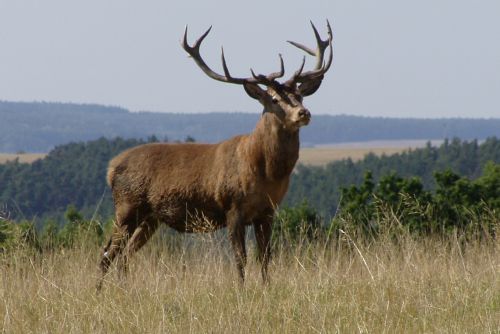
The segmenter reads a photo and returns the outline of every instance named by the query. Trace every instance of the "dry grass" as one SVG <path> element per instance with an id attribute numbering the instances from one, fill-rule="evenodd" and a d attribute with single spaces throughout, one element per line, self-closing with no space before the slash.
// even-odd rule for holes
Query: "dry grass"
<path id="1" fill-rule="evenodd" d="M 367 154 L 371 152 L 377 155 L 387 154 L 388 155 L 396 153 L 401 153 L 405 149 L 392 147 L 382 148 L 383 147 L 375 148 L 348 148 L 326 147 L 320 147 L 316 148 L 301 148 L 299 162 L 306 165 L 324 165 L 332 161 L 350 158 L 356 161 L 360 160 Z M 31 163 L 46 156 L 46 153 L 25 153 L 21 154 L 7 153 L 0 153 L 0 164 L 17 159 L 22 163 Z"/>
<path id="2" fill-rule="evenodd" d="M 410 148 L 424 147 L 428 141 L 422 140 L 387 140 L 383 141 L 354 142 L 301 148 L 298 162 L 307 165 L 321 166 L 330 162 L 350 158 L 355 161 L 363 159 L 366 154 L 373 153 L 379 156 L 384 155 L 390 155 L 406 151 Z M 26 153 L 20 154 L 0 153 L 0 164 L 10 161 L 18 158 L 20 162 L 29 163 L 45 157 L 47 153 Z M 442 141 L 434 140 L 432 145 L 438 145 Z"/>
<path id="3" fill-rule="evenodd" d="M 364 158 L 368 153 L 372 153 L 378 156 L 387 155 L 405 152 L 409 148 L 395 147 L 352 148 L 338 147 L 314 147 L 312 148 L 302 148 L 300 151 L 298 164 L 299 163 L 306 165 L 321 166 L 330 162 L 350 158 L 354 161 L 358 161 Z"/>
<path id="4" fill-rule="evenodd" d="M 378 156 L 387 155 L 391 155 L 404 152 L 412 149 L 425 147 L 429 141 L 425 140 L 374 140 L 376 141 L 354 142 L 350 142 L 327 145 L 322 145 L 315 147 L 307 147 L 301 148 L 299 156 L 299 162 L 305 165 L 322 166 L 330 162 L 350 158 L 354 161 L 358 161 L 364 158 L 368 153 L 372 153 Z M 431 145 L 440 145 L 443 140 L 431 140 Z"/>
<path id="5" fill-rule="evenodd" d="M 19 154 L 9 153 L 0 153 L 0 164 L 5 163 L 8 161 L 12 161 L 19 158 L 19 162 L 24 163 L 31 163 L 46 156 L 46 153 L 23 153 Z"/>
<path id="6" fill-rule="evenodd" d="M 367 245 L 359 242 L 357 249 L 349 238 L 331 244 L 319 243 L 278 251 L 271 266 L 271 283 L 264 287 L 260 280 L 258 267 L 253 259 L 254 249 L 250 247 L 248 278 L 243 288 L 239 284 L 226 247 L 210 237 L 183 237 L 184 243 L 168 247 L 156 240 L 134 257 L 127 280 L 119 280 L 115 272 L 110 275 L 101 293 L 96 295 L 97 263 L 98 250 L 96 246 L 87 246 L 42 256 L 30 256 L 22 250 L 0 256 L 0 320 L 4 333 L 300 333 L 328 332 L 397 333 L 498 333 L 500 326 L 500 254 L 498 241 L 488 245 L 472 244 L 462 248 L 456 240 L 417 240 L 408 238 L 398 243 L 380 241 Z"/>

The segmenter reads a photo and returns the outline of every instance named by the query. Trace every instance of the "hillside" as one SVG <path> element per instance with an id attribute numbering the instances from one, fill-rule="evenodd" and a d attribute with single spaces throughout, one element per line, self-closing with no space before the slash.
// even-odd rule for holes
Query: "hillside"
<path id="1" fill-rule="evenodd" d="M 252 130 L 259 117 L 259 113 L 221 113 L 191 114 L 140 112 L 131 112 L 122 108 L 88 104 L 84 105 L 61 103 L 34 102 L 28 103 L 0 101 L 0 152 L 13 153 L 20 151 L 31 152 L 48 152 L 56 146 L 70 142 L 94 140 L 101 137 L 110 138 L 120 137 L 125 138 L 147 138 L 154 135 L 161 140 L 184 140 L 188 135 L 202 142 L 216 142 L 241 133 L 246 133 Z M 482 139 L 500 134 L 500 119 L 416 119 L 394 118 L 376 118 L 340 115 L 333 116 L 323 115 L 320 110 L 314 114 L 310 125 L 301 131 L 302 147 L 323 144 L 377 140 L 422 140 L 458 137 L 464 139 Z"/>
<path id="2" fill-rule="evenodd" d="M 106 167 L 110 158 L 126 148 L 145 142 L 141 140 L 125 140 L 118 138 L 111 140 L 101 138 L 93 141 L 68 144 L 56 147 L 44 158 L 29 164 L 14 162 L 0 164 L 0 211 L 4 210 L 13 217 L 30 219 L 34 217 L 60 216 L 70 204 L 83 211 L 86 216 L 92 216 L 97 208 L 101 217 L 108 217 L 112 212 L 111 198 L 105 180 Z M 293 206 L 306 201 L 324 215 L 330 215 L 336 212 L 340 198 L 341 188 L 361 184 L 366 171 L 372 171 L 376 183 L 382 176 L 395 172 L 404 177 L 419 176 L 425 189 L 435 189 L 434 173 L 449 169 L 460 175 L 474 179 L 479 177 L 488 161 L 500 163 L 500 140 L 492 137 L 480 144 L 476 141 L 446 140 L 439 148 L 430 145 L 390 156 L 379 157 L 374 154 L 369 154 L 361 160 L 355 161 L 350 159 L 333 162 L 321 167 L 299 165 L 292 178 L 289 190 L 284 205 Z"/>

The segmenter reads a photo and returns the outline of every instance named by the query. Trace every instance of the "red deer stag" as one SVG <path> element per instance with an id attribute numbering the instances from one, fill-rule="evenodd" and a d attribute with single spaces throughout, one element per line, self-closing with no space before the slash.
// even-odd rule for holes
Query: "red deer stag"
<path id="1" fill-rule="evenodd" d="M 299 69 L 286 81 L 281 83 L 276 80 L 284 75 L 283 59 L 280 54 L 281 71 L 267 75 L 256 74 L 251 70 L 252 77 L 238 78 L 231 76 L 222 51 L 222 64 L 224 75 L 214 72 L 200 56 L 200 45 L 210 31 L 211 27 L 190 47 L 187 41 L 187 26 L 183 37 L 182 46 L 206 75 L 218 81 L 242 85 L 248 95 L 263 104 L 264 111 L 253 132 L 235 137 L 217 144 L 178 144 L 158 143 L 146 144 L 127 150 L 110 161 L 107 176 L 107 180 L 112 190 L 116 213 L 116 221 L 112 235 L 104 250 L 100 264 L 102 275 L 98 287 L 116 256 L 122 254 L 122 270 L 126 270 L 127 258 L 147 242 L 161 222 L 180 232 L 202 232 L 227 227 L 230 241 L 234 250 L 239 277 L 244 281 L 244 269 L 246 262 L 245 235 L 246 226 L 253 225 L 263 280 L 267 282 L 267 268 L 271 253 L 270 240 L 274 209 L 282 200 L 287 190 L 291 173 L 298 158 L 299 148 L 299 129 L 310 122 L 311 114 L 302 104 L 303 97 L 313 94 L 320 86 L 324 75 L 331 66 L 333 56 L 331 27 L 327 21 L 328 39 L 322 40 L 317 30 L 311 22 L 317 42 L 317 50 L 313 50 L 301 44 L 289 42 L 293 45 L 316 57 L 315 69 L 303 72 L 305 57 Z M 329 58 L 324 61 L 325 49 L 329 49 Z M 200 216 L 205 223 L 200 225 Z"/>

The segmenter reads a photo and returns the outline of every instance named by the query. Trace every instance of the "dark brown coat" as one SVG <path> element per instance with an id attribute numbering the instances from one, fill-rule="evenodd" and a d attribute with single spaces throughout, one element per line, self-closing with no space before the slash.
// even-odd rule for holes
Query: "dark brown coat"
<path id="1" fill-rule="evenodd" d="M 125 206 L 132 215 L 139 221 L 145 219 L 160 221 L 180 232 L 194 232 L 211 230 L 206 226 L 199 226 L 201 222 L 199 218 L 213 224 L 213 228 L 226 227 L 226 213 L 233 208 L 239 210 L 247 225 L 264 212 L 270 213 L 282 200 L 286 192 L 291 172 L 298 158 L 299 143 L 298 130 L 292 132 L 282 129 L 276 116 L 270 113 L 265 113 L 258 123 L 254 132 L 250 134 L 238 136 L 218 144 L 179 144 L 157 143 L 144 145 L 127 150 L 116 157 L 109 164 L 107 180 L 112 189 L 113 196 L 117 209 Z"/>

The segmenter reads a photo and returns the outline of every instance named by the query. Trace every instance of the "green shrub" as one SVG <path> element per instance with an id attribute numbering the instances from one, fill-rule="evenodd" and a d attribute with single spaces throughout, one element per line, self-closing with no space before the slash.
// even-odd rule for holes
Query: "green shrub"
<path id="1" fill-rule="evenodd" d="M 366 235 L 375 236 L 380 233 L 402 228 L 408 232 L 422 235 L 447 234 L 455 231 L 468 234 L 484 234 L 495 235 L 498 229 L 500 204 L 500 165 L 488 162 L 482 176 L 475 180 L 462 177 L 449 170 L 434 173 L 437 188 L 434 193 L 425 190 L 419 178 L 402 178 L 392 173 L 381 178 L 379 184 L 374 184 L 371 173 L 366 173 L 364 183 L 359 187 L 353 186 L 342 189 L 342 199 L 340 211 L 340 216 L 333 220 L 329 231 L 341 228 L 355 229 Z"/>
<path id="2" fill-rule="evenodd" d="M 300 205 L 293 207 L 286 207 L 282 208 L 276 213 L 273 224 L 273 236 L 274 242 L 280 241 L 281 242 L 295 243 L 306 240 L 312 240 L 320 233 L 321 225 L 321 220 L 314 208 L 310 207 L 306 201 L 303 201 Z"/>

